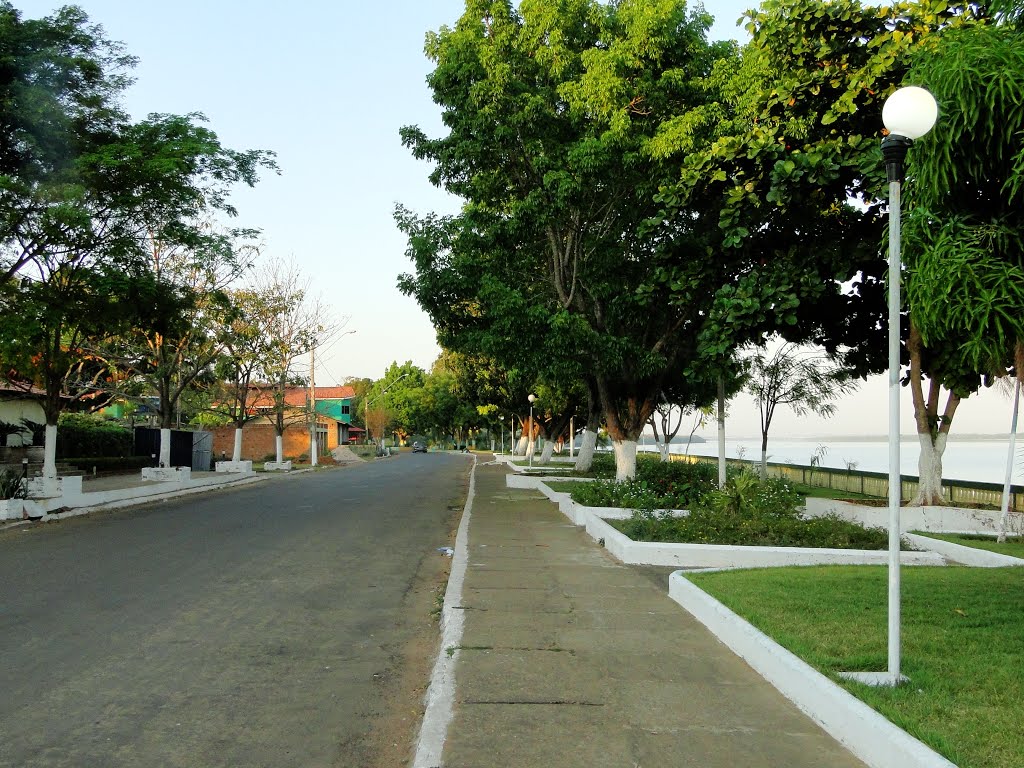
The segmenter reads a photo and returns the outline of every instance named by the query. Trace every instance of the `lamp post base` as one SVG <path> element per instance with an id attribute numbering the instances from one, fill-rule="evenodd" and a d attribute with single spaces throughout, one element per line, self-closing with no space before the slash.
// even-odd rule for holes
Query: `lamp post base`
<path id="1" fill-rule="evenodd" d="M 909 678 L 904 675 L 900 674 L 895 675 L 890 672 L 839 672 L 838 675 L 842 678 L 858 682 L 871 687 L 895 687 L 901 684 L 909 682 Z"/>

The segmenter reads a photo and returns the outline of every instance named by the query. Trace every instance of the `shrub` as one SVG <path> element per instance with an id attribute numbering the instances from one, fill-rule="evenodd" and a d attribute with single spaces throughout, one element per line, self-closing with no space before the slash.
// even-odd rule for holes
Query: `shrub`
<path id="1" fill-rule="evenodd" d="M 23 499 L 27 497 L 27 490 L 23 481 L 21 474 L 13 471 L 4 470 L 0 472 L 0 500 L 13 499 Z"/>
<path id="2" fill-rule="evenodd" d="M 58 425 L 57 456 L 62 459 L 68 457 L 113 457 L 130 456 L 133 452 L 133 436 L 130 430 L 118 424 L 93 415 L 74 413 L 66 413 L 61 415 Z"/>
<path id="3" fill-rule="evenodd" d="M 659 459 L 651 460 L 638 461 L 636 479 L 646 484 L 658 496 L 685 500 L 684 507 L 697 503 L 708 493 L 715 489 L 717 482 L 717 469 L 710 464 L 681 462 L 663 462 Z"/>
<path id="4" fill-rule="evenodd" d="M 588 473 L 595 477 L 614 477 L 615 473 L 615 461 L 613 453 L 595 453 L 593 457 L 591 467 Z"/>
<path id="5" fill-rule="evenodd" d="M 654 513 L 648 509 L 639 511 L 617 527 L 634 540 L 756 546 L 806 546 L 847 549 L 885 549 L 888 545 L 888 532 L 882 528 L 867 528 L 834 515 L 820 518 L 802 519 L 800 507 L 802 500 L 788 481 L 776 477 L 763 481 L 752 473 L 743 471 L 728 479 L 725 489 L 708 492 L 703 502 L 692 509 L 689 515 L 682 517 Z"/>
<path id="6" fill-rule="evenodd" d="M 716 470 L 708 465 L 678 462 L 668 463 L 655 458 L 643 458 L 638 461 L 636 479 L 619 483 L 611 480 L 599 480 L 592 483 L 580 484 L 570 493 L 575 502 L 588 506 L 610 506 L 637 509 L 687 509 L 699 503 L 715 487 Z"/>

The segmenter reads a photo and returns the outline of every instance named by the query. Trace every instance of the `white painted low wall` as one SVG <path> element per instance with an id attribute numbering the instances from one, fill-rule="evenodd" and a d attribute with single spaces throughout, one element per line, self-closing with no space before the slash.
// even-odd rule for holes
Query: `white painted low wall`
<path id="1" fill-rule="evenodd" d="M 141 476 L 143 480 L 162 482 L 176 482 L 180 483 L 189 481 L 191 478 L 191 467 L 146 467 L 141 469 Z"/>
<path id="2" fill-rule="evenodd" d="M 292 471 L 292 461 L 290 460 L 280 462 L 264 462 L 264 471 Z"/>
<path id="3" fill-rule="evenodd" d="M 669 578 L 669 596 L 699 620 L 724 643 L 831 735 L 871 768 L 955 768 L 954 764 L 914 738 L 768 637 L 689 581 L 682 573 L 675 572 Z"/>
<path id="4" fill-rule="evenodd" d="M 1003 567 L 1024 566 L 1024 559 L 1014 557 L 981 549 L 916 534 L 906 533 L 903 537 L 917 547 L 929 549 L 940 554 L 950 560 L 960 564 L 975 567 Z"/>
<path id="5" fill-rule="evenodd" d="M 588 478 L 568 476 L 567 477 L 559 476 L 543 475 L 515 474 L 513 475 L 506 475 L 506 487 L 520 489 L 529 489 L 538 490 L 544 492 L 546 487 L 545 483 L 554 482 L 593 482 L 593 478 Z"/>
<path id="6" fill-rule="evenodd" d="M 904 532 L 915 530 L 952 533 L 993 533 L 998 530 L 999 512 L 940 506 L 900 507 L 900 530 Z M 868 527 L 889 528 L 889 507 L 872 507 L 833 499 L 809 498 L 806 504 L 807 515 L 822 516 L 833 513 L 844 519 L 860 523 Z"/>
<path id="7" fill-rule="evenodd" d="M 18 499 L 5 499 L 0 501 L 0 520 L 13 520 L 24 518 L 25 504 L 24 500 Z"/>
<path id="8" fill-rule="evenodd" d="M 38 499 L 0 501 L 0 520 L 14 520 L 28 517 L 33 519 L 52 520 L 84 514 L 97 509 L 120 507 L 200 492 L 214 488 L 262 481 L 266 478 L 254 473 L 248 476 L 237 474 L 205 477 L 184 482 L 173 481 L 157 482 L 146 485 Z"/>
<path id="9" fill-rule="evenodd" d="M 598 516 L 591 515 L 586 523 L 586 532 L 597 541 L 602 540 L 610 553 L 624 563 L 645 565 L 674 566 L 685 568 L 748 568 L 802 565 L 885 565 L 888 561 L 888 552 L 884 550 L 858 550 L 819 548 L 742 546 L 680 543 L 642 542 L 633 541 Z M 925 565 L 940 566 L 945 564 L 943 557 L 935 552 L 901 552 L 901 563 L 905 565 Z"/>
<path id="10" fill-rule="evenodd" d="M 215 472 L 220 473 L 253 473 L 253 462 L 250 460 L 242 460 L 240 461 L 219 461 L 215 463 Z"/>

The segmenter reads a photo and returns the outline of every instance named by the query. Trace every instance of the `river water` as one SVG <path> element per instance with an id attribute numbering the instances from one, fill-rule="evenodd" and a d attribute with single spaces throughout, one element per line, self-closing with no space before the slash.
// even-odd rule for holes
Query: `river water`
<path id="1" fill-rule="evenodd" d="M 819 466 L 846 469 L 849 463 L 856 464 L 850 469 L 888 473 L 889 448 L 886 440 L 847 440 L 825 437 L 794 440 L 772 440 L 770 435 L 767 450 L 769 461 L 808 466 L 821 445 L 824 449 Z M 943 479 L 1003 484 L 1008 448 L 1008 438 L 949 440 L 943 462 Z M 726 438 L 726 449 L 728 458 L 760 459 L 760 438 Z M 917 476 L 918 472 L 919 445 L 916 437 L 904 437 L 901 441 L 901 474 Z M 1013 461 L 1012 483 L 1024 486 L 1024 435 L 1018 435 L 1016 454 Z M 692 455 L 717 456 L 717 441 L 712 436 L 704 443 L 691 443 L 689 450 Z M 685 439 L 670 446 L 671 453 L 686 453 Z M 657 451 L 648 436 L 640 450 Z"/>

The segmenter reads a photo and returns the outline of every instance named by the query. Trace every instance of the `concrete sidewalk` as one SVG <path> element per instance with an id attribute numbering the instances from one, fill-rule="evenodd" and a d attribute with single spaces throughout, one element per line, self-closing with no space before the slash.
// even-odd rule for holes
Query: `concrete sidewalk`
<path id="1" fill-rule="evenodd" d="M 19 512 L 16 517 L 0 518 L 0 527 L 22 524 L 31 520 L 56 520 L 100 510 L 136 505 L 181 496 L 212 491 L 227 487 L 244 485 L 267 480 L 275 475 L 268 473 L 235 473 L 193 472 L 189 480 L 181 482 L 143 480 L 140 473 L 104 476 L 96 478 L 82 478 L 82 492 L 28 500 L 26 504 L 37 503 L 23 513 Z"/>
<path id="2" fill-rule="evenodd" d="M 444 768 L 607 768 L 727 767 L 754 766 L 797 768 L 862 766 L 858 761 L 668 597 L 666 591 L 635 567 L 621 565 L 570 523 L 545 497 L 533 491 L 506 489 L 504 467 L 480 465 L 476 474 L 476 494 L 468 529 L 468 561 L 460 605 L 465 621 L 461 644 L 455 652 L 454 714 L 442 752 Z"/>

